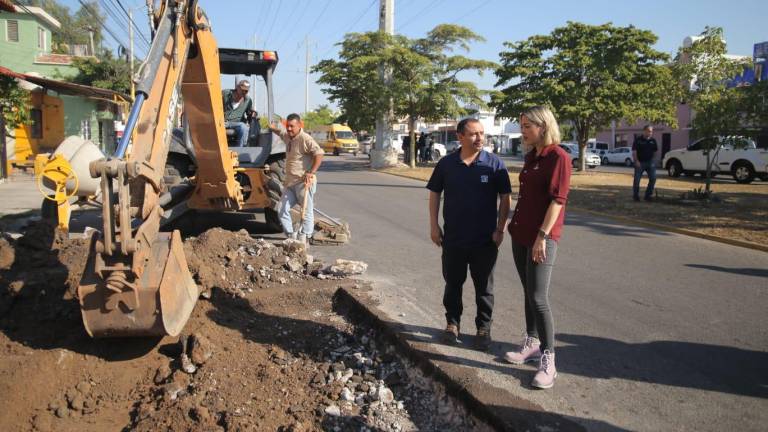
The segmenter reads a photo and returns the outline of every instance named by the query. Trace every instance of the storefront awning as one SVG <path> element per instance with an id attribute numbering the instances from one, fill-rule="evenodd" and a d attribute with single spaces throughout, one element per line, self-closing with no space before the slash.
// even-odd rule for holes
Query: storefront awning
<path id="1" fill-rule="evenodd" d="M 131 102 L 130 96 L 111 90 L 94 87 L 45 78 L 28 74 L 18 73 L 4 67 L 0 66 L 0 75 L 5 75 L 32 83 L 47 89 L 55 91 L 60 94 L 79 96 L 109 101 L 114 103 Z"/>

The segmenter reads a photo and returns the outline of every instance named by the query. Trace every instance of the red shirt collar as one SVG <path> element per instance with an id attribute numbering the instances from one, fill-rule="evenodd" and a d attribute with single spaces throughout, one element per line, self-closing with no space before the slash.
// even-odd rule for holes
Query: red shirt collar
<path id="1" fill-rule="evenodd" d="M 554 152 L 556 147 L 559 145 L 553 143 L 552 145 L 548 145 L 543 148 L 541 152 L 537 157 L 536 153 L 536 149 L 531 150 L 526 157 L 527 160 L 532 161 L 536 159 L 544 158 L 552 152 Z"/>

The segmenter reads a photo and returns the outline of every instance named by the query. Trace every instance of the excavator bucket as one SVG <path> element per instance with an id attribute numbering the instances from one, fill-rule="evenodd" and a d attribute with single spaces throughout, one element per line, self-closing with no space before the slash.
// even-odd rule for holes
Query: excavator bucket
<path id="1" fill-rule="evenodd" d="M 160 233 L 152 244 L 149 259 L 141 275 L 132 282 L 125 276 L 126 272 L 116 271 L 103 262 L 105 258 L 94 250 L 95 236 L 92 240 L 91 255 L 78 290 L 84 326 L 91 337 L 113 337 L 178 335 L 188 320 L 199 295 L 199 291 L 188 269 L 179 231 Z M 120 279 L 122 283 L 115 284 L 115 278 Z"/>

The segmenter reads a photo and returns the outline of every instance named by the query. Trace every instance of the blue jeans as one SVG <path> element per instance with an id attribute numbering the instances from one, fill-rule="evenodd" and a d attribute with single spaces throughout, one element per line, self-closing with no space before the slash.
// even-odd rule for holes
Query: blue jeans
<path id="1" fill-rule="evenodd" d="M 248 138 L 249 127 L 246 123 L 240 122 L 225 122 L 225 129 L 234 129 L 238 142 L 238 147 L 246 147 Z"/>
<path id="2" fill-rule="evenodd" d="M 286 235 L 293 234 L 293 222 L 291 216 L 291 208 L 298 203 L 299 207 L 303 204 L 304 192 L 304 183 L 302 182 L 295 185 L 285 188 L 279 204 L 278 215 Z M 301 232 L 308 237 L 312 236 L 314 228 L 313 201 L 313 197 L 317 186 L 316 182 L 308 189 L 307 196 L 307 205 L 303 221 L 301 223 Z"/>
<path id="3" fill-rule="evenodd" d="M 639 198 L 639 190 L 640 182 L 643 172 L 647 172 L 649 180 L 645 193 L 645 198 L 648 199 L 652 197 L 656 180 L 656 169 L 653 160 L 645 162 L 640 162 L 640 166 L 635 166 L 633 186 L 633 198 Z"/>

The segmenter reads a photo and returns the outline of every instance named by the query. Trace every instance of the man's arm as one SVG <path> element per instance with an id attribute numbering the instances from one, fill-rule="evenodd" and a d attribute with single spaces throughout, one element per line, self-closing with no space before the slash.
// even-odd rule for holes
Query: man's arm
<path id="1" fill-rule="evenodd" d="M 640 167 L 640 163 L 638 159 L 637 152 L 638 139 L 637 138 L 633 141 L 632 150 L 632 154 L 634 165 L 639 168 Z"/>
<path id="2" fill-rule="evenodd" d="M 322 162 L 323 157 L 323 153 L 313 154 L 312 165 L 310 170 L 305 173 L 305 184 L 310 184 L 314 181 L 315 175 L 319 169 Z"/>
<path id="3" fill-rule="evenodd" d="M 429 211 L 431 239 L 438 247 L 442 246 L 443 235 L 438 222 L 439 209 L 441 197 L 441 193 L 430 191 L 429 194 Z"/>
<path id="4" fill-rule="evenodd" d="M 503 243 L 504 233 L 506 226 L 511 203 L 510 198 L 511 194 L 507 193 L 505 194 L 500 194 L 500 199 L 498 211 L 498 218 L 497 227 L 492 237 L 498 248 Z"/>

